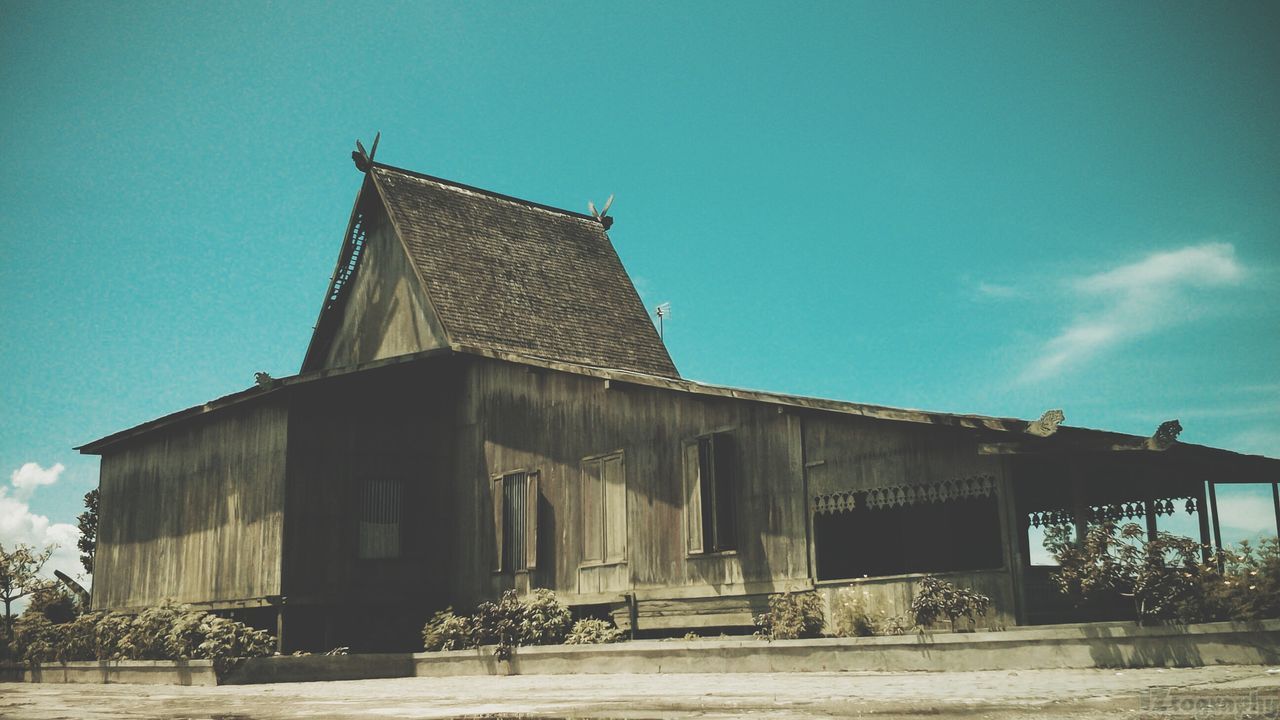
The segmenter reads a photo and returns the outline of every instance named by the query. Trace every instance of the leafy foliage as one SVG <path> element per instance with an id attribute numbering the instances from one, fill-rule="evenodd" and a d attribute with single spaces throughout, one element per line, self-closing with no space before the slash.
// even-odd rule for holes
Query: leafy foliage
<path id="1" fill-rule="evenodd" d="M 556 644 L 564 641 L 572 623 L 572 615 L 550 590 L 536 589 L 523 599 L 513 590 L 505 591 L 497 602 L 481 602 L 471 616 L 456 615 L 451 607 L 435 614 L 423 629 L 424 646 L 428 651 L 470 648 L 485 645 L 496 645 L 495 656 L 499 659 L 509 659 L 515 647 L 522 645 Z"/>
<path id="2" fill-rule="evenodd" d="M 1264 538 L 1256 549 L 1246 542 L 1242 542 L 1237 550 L 1225 549 L 1209 563 L 1202 565 L 1198 579 L 1198 597 L 1203 599 L 1199 613 L 1200 619 L 1209 620 L 1229 619 L 1238 620 L 1253 620 L 1269 618 L 1280 618 L 1280 541 L 1275 538 Z M 1195 616 L 1184 607 L 1183 616 Z"/>
<path id="3" fill-rule="evenodd" d="M 99 518 L 99 489 L 95 488 L 84 496 L 85 511 L 77 517 L 80 536 L 77 542 L 77 546 L 81 553 L 80 559 L 87 573 L 92 574 L 94 570 L 94 561 Z"/>
<path id="4" fill-rule="evenodd" d="M 595 618 L 587 618 L 576 621 L 565 638 L 564 643 L 570 645 L 601 644 L 618 642 L 625 638 L 625 633 L 613 625 L 611 621 Z"/>
<path id="5" fill-rule="evenodd" d="M 1146 530 L 1133 522 L 1120 526 L 1112 521 L 1089 527 L 1082 543 L 1073 542 L 1071 526 L 1051 526 L 1046 533 L 1045 545 L 1061 566 L 1052 576 L 1060 590 L 1081 604 L 1118 597 L 1130 599 L 1138 622 L 1174 618 L 1186 614 L 1196 601 L 1200 577 L 1204 569 L 1200 562 L 1201 545 L 1190 539 L 1165 532 L 1158 532 L 1154 539 L 1148 539 Z"/>
<path id="6" fill-rule="evenodd" d="M 51 545 L 39 551 L 27 544 L 18 544 L 8 551 L 0 544 L 0 600 L 4 607 L 4 622 L 6 646 L 14 644 L 14 615 L 12 611 L 12 603 L 21 598 L 48 590 L 56 586 L 56 581 L 45 579 L 39 575 L 55 548 Z"/>
<path id="7" fill-rule="evenodd" d="M 882 610 L 873 612 L 868 609 L 869 599 L 866 591 L 851 587 L 839 589 L 833 599 L 831 623 L 835 635 L 841 637 L 856 637 L 876 635 L 896 635 L 904 633 L 909 625 L 901 616 L 891 615 Z"/>
<path id="8" fill-rule="evenodd" d="M 77 599 L 60 586 L 52 586 L 31 595 L 23 614 L 36 613 L 42 615 L 51 622 L 55 624 L 70 622 L 81 612 Z"/>
<path id="9" fill-rule="evenodd" d="M 824 624 L 823 602 L 819 595 L 813 591 L 795 593 L 787 592 L 769 597 L 769 611 L 758 615 L 755 619 L 758 636 L 771 640 L 780 639 L 815 638 L 821 636 Z"/>
<path id="10" fill-rule="evenodd" d="M 912 618 L 916 626 L 922 629 L 931 626 L 941 618 L 946 617 L 954 630 L 958 619 L 967 617 L 969 629 L 976 621 L 976 617 L 985 615 L 991 604 L 990 598 L 968 588 L 961 588 L 931 575 L 926 575 L 921 579 L 919 587 L 911 603 Z"/>
<path id="11" fill-rule="evenodd" d="M 423 640 L 426 651 L 456 650 L 476 647 L 471 618 L 464 615 L 458 616 L 451 607 L 434 614 L 423 630 Z"/>
<path id="12" fill-rule="evenodd" d="M 122 613 L 87 613 L 64 623 L 54 624 L 41 612 L 24 613 L 15 626 L 17 656 L 33 664 L 53 661 L 213 659 L 218 672 L 226 672 L 238 659 L 271 655 L 274 650 L 274 641 L 271 635 L 237 622 L 188 607 L 167 602 L 160 606 L 149 608 L 134 616 Z"/>
<path id="13" fill-rule="evenodd" d="M 553 591 L 545 589 L 535 589 L 522 602 L 522 610 L 520 622 L 519 642 L 523 645 L 536 645 L 557 644 L 564 641 L 573 621 L 570 612 L 556 597 Z"/>

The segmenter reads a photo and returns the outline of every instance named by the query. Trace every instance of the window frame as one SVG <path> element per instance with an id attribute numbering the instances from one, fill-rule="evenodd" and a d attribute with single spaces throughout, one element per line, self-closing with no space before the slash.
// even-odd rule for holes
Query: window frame
<path id="1" fill-rule="evenodd" d="M 540 471 L 536 469 L 518 468 L 490 475 L 489 481 L 490 499 L 494 522 L 493 537 L 494 545 L 491 563 L 493 574 L 510 573 L 521 574 L 536 570 L 539 552 L 538 534 L 538 519 L 541 494 L 540 487 Z M 512 567 L 507 567 L 508 563 L 506 539 L 508 516 L 515 520 L 508 509 L 505 499 L 507 480 L 523 475 L 525 488 L 523 522 L 522 520 L 524 558 L 517 562 L 511 562 Z"/>
<path id="2" fill-rule="evenodd" d="M 357 561 L 363 562 L 392 561 L 403 559 L 405 555 L 404 540 L 404 500 L 406 482 L 402 479 L 382 474 L 372 474 L 361 478 L 357 486 L 359 509 L 357 517 L 355 552 Z M 394 524 L 393 536 L 395 540 L 394 553 L 372 555 L 366 554 L 365 525 Z M 391 507 L 390 514 L 394 516 L 394 523 L 377 523 L 366 519 L 374 511 L 387 508 L 373 508 L 379 493 L 373 489 L 374 485 L 382 483 L 393 488 L 392 492 L 381 495 L 382 502 L 388 502 Z"/>
<path id="3" fill-rule="evenodd" d="M 740 477 L 733 429 L 719 429 L 684 440 L 681 445 L 681 458 L 684 504 L 684 529 L 686 557 L 706 557 L 737 555 L 740 542 L 738 507 Z M 711 482 L 704 482 L 704 475 L 709 475 Z"/>
<path id="4" fill-rule="evenodd" d="M 629 538 L 627 466 L 624 450 L 618 449 L 585 457 L 580 461 L 579 510 L 582 535 L 580 567 L 594 567 L 624 564 L 628 562 Z M 620 508 L 611 509 L 609 503 L 609 484 L 605 472 L 606 463 L 615 458 L 618 462 L 618 472 L 620 476 Z M 587 510 L 587 499 L 592 492 L 598 493 L 596 506 L 597 510 L 598 528 L 590 528 L 591 518 Z M 610 545 L 610 530 L 617 530 L 610 521 L 611 516 L 621 520 L 620 547 Z M 588 540 L 593 534 L 597 534 L 598 557 L 588 554 Z M 598 466 L 596 477 L 592 477 L 588 467 L 594 464 Z M 596 489 L 589 487 L 593 482 L 599 485 Z"/>

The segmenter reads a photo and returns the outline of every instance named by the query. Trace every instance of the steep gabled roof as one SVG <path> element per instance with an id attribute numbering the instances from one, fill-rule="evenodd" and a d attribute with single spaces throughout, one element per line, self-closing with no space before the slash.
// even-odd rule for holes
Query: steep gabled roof
<path id="1" fill-rule="evenodd" d="M 369 169 L 369 176 L 408 255 L 451 347 L 476 347 L 587 366 L 617 369 L 670 378 L 679 375 L 600 222 L 589 216 L 561 210 L 377 163 Z"/>

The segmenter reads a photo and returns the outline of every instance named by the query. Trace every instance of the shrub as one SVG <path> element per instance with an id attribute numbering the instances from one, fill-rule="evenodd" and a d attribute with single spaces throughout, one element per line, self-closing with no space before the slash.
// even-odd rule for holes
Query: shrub
<path id="1" fill-rule="evenodd" d="M 50 622 L 42 613 L 23 613 L 13 624 L 13 652 L 15 657 L 30 663 L 45 663 L 54 659 L 63 634 L 60 626 Z"/>
<path id="2" fill-rule="evenodd" d="M 821 636 L 824 624 L 823 606 L 821 598 L 813 591 L 795 593 L 787 592 L 769 597 L 769 611 L 754 618 L 758 629 L 757 635 L 769 640 L 782 639 L 812 638 Z"/>
<path id="3" fill-rule="evenodd" d="M 911 607 L 914 624 L 922 629 L 932 625 L 944 616 L 949 620 L 954 631 L 956 627 L 956 620 L 962 617 L 968 618 L 970 629 L 976 621 L 976 616 L 985 615 L 990 606 L 990 598 L 967 588 L 961 588 L 930 575 L 926 575 L 921 579 L 920 586 L 912 600 Z"/>
<path id="4" fill-rule="evenodd" d="M 576 621 L 563 642 L 568 645 L 600 644 L 617 642 L 625 639 L 625 633 L 607 620 L 592 618 L 587 618 Z"/>
<path id="5" fill-rule="evenodd" d="M 535 589 L 522 602 L 519 630 L 519 645 L 536 645 L 557 644 L 564 641 L 572 623 L 572 617 L 569 611 L 556 597 L 553 591 L 545 589 Z"/>
<path id="6" fill-rule="evenodd" d="M 94 628 L 94 634 L 95 658 L 101 660 L 112 660 L 129 659 L 126 655 L 123 643 L 131 628 L 132 622 L 132 616 L 114 611 L 101 616 Z"/>
<path id="7" fill-rule="evenodd" d="M 33 594 L 26 609 L 23 614 L 37 613 L 42 614 L 52 623 L 59 624 L 70 622 L 81 612 L 78 601 L 60 586 L 54 586 Z"/>
<path id="8" fill-rule="evenodd" d="M 423 630 L 424 649 L 428 651 L 455 650 L 476 647 L 476 642 L 471 617 L 455 615 L 451 607 L 434 614 Z"/>
<path id="9" fill-rule="evenodd" d="M 1221 620 L 1253 620 L 1280 617 L 1280 543 L 1274 538 L 1264 538 L 1256 549 L 1247 542 L 1242 542 L 1237 549 L 1227 548 L 1213 555 L 1210 562 L 1201 564 L 1192 579 L 1195 584 L 1193 591 L 1182 599 L 1176 611 L 1176 618 L 1185 622 Z"/>
<path id="10" fill-rule="evenodd" d="M 1138 623 L 1154 619 L 1174 618 L 1187 613 L 1204 597 L 1197 589 L 1205 569 L 1200 563 L 1201 545 L 1188 538 L 1160 531 L 1154 539 L 1148 539 L 1146 530 L 1133 522 L 1118 527 L 1116 523 L 1106 522 L 1089 528 L 1082 543 L 1073 542 L 1070 526 L 1051 526 L 1046 533 L 1045 547 L 1052 552 L 1060 567 L 1053 577 L 1060 590 L 1081 604 L 1116 596 L 1131 600 Z"/>
<path id="11" fill-rule="evenodd" d="M 97 659 L 96 648 L 96 628 L 104 613 L 86 613 L 75 618 L 63 626 L 63 634 L 60 645 L 56 648 L 55 659 L 60 662 L 89 661 Z"/>
<path id="12" fill-rule="evenodd" d="M 239 659 L 270 656 L 274 653 L 275 645 L 273 637 L 269 633 L 254 629 L 240 622 L 210 615 L 207 624 L 207 632 L 204 639 L 197 647 L 198 657 L 212 659 L 218 673 L 227 672 Z"/>
<path id="13" fill-rule="evenodd" d="M 476 646 L 496 644 L 495 657 L 502 661 L 510 658 L 514 647 L 520 644 L 523 607 L 515 590 L 509 590 L 504 592 L 497 603 L 485 601 L 479 604 L 472 618 L 473 639 Z"/>
<path id="14" fill-rule="evenodd" d="M 119 643 L 120 650 L 123 656 L 129 659 L 146 660 L 170 659 L 174 656 L 170 649 L 169 636 L 183 609 L 167 601 L 160 605 L 148 608 L 133 617 L 125 634 Z"/>
<path id="15" fill-rule="evenodd" d="M 199 657 L 201 643 L 206 639 L 209 631 L 209 624 L 213 616 L 205 612 L 192 609 L 183 605 L 174 615 L 164 639 L 164 646 L 168 656 L 177 659 L 190 659 Z"/>

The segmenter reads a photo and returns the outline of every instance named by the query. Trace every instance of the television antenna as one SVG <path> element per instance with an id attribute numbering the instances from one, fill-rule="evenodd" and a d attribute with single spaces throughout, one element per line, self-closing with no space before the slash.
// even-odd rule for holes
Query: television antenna
<path id="1" fill-rule="evenodd" d="M 655 309 L 655 314 L 658 319 L 660 335 L 660 340 L 664 340 L 664 320 L 671 315 L 671 306 L 670 302 L 665 302 L 658 305 Z"/>

